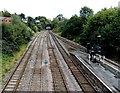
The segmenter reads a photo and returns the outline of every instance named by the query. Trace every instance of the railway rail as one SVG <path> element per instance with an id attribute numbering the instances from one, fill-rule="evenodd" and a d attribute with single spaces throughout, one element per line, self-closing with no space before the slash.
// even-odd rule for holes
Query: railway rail
<path id="1" fill-rule="evenodd" d="M 3 88 L 2 93 L 9 91 L 12 91 L 13 93 L 17 91 L 50 91 L 48 88 L 49 88 L 48 82 L 50 82 L 49 79 L 44 78 L 48 76 L 45 75 L 49 73 L 48 72 L 47 68 L 49 68 L 49 65 L 45 64 L 44 61 L 47 60 L 49 61 L 50 59 L 50 68 L 52 73 L 53 83 L 54 90 L 52 91 L 67 91 L 67 89 L 64 76 L 62 71 L 59 66 L 57 62 L 57 60 L 54 52 L 55 52 L 51 43 L 51 40 L 49 43 L 49 35 L 46 35 L 46 31 L 45 34 L 40 34 L 34 38 L 34 39 L 31 43 L 18 64 L 15 68 L 9 79 L 6 84 Z M 47 50 L 48 52 L 49 55 L 47 55 Z M 53 88 L 50 85 L 51 89 Z M 55 68 L 57 69 L 54 69 Z"/>
<path id="2" fill-rule="evenodd" d="M 117 63 L 107 58 L 105 58 L 103 63 L 103 61 L 100 62 L 107 65 L 105 66 L 104 67 L 109 70 L 114 74 L 117 76 L 115 77 L 120 77 L 120 71 L 119 67 L 120 69 L 120 64 Z M 69 45 L 70 47 L 71 45 L 71 50 L 72 50 L 79 51 L 77 50 L 84 52 L 88 51 L 87 50 L 86 48 L 76 43 L 66 39 L 55 34 L 56 37 L 61 40 L 65 43 Z M 98 61 L 101 59 L 99 59 L 101 55 L 97 55 L 97 59 Z M 51 33 L 52 33 L 52 32 L 51 31 Z M 88 55 L 88 54 L 87 53 L 87 55 Z"/>
<path id="3" fill-rule="evenodd" d="M 60 41 L 58 41 L 58 40 L 54 34 L 50 32 L 56 44 L 59 49 L 59 50 L 63 56 L 66 62 L 71 70 L 77 81 L 78 83 L 79 81 L 79 84 L 85 93 L 86 92 L 90 91 L 95 92 L 110 92 L 112 93 L 112 91 L 108 86 L 103 83 L 105 82 L 101 82 L 101 80 L 96 77 L 92 72 L 91 73 L 89 69 L 88 71 L 88 68 L 82 65 L 81 66 L 80 68 L 79 65 L 81 64 L 77 64 L 73 61 L 76 61 L 76 59 L 72 60 L 70 55 L 66 52 L 64 48 L 61 46 Z M 92 76 L 94 76 L 93 78 L 89 78 Z M 88 73 L 83 73 L 83 72 L 87 72 Z M 93 82 L 97 81 L 96 82 L 96 83 Z M 74 67 L 71 67 L 72 66 Z"/>
<path id="4" fill-rule="evenodd" d="M 81 52 L 86 52 L 88 50 L 86 48 L 76 43 L 64 38 L 59 36 L 60 35 L 54 34 L 52 31 L 51 33 L 53 34 L 59 39 L 73 48 L 73 49 L 83 51 Z"/>
<path id="5" fill-rule="evenodd" d="M 23 55 L 18 63 L 10 76 L 10 77 L 3 88 L 2 93 L 10 91 L 12 91 L 12 93 L 15 93 L 21 91 L 47 91 L 62 92 L 60 91 L 70 92 L 70 90 L 81 91 L 86 93 L 91 92 L 95 93 L 108 92 L 112 93 L 113 92 L 110 87 L 105 84 L 87 65 L 84 61 L 85 60 L 80 59 L 75 56 L 70 54 L 65 48 L 62 44 L 60 40 L 51 32 L 47 31 L 42 31 L 44 32 L 39 33 L 31 42 L 27 49 L 24 53 L 24 55 Z M 66 75 L 65 73 L 66 71 L 70 73 Z M 61 62 L 60 58 L 63 61 Z M 75 84 L 71 84 L 71 82 L 73 83 Z M 69 76 L 70 78 L 67 77 Z"/>
<path id="6" fill-rule="evenodd" d="M 24 72 L 23 76 L 24 76 L 21 80 L 21 84 L 19 86 L 19 90 L 17 91 L 24 91 L 22 90 L 27 91 L 36 91 L 34 90 L 38 91 L 39 90 L 40 92 L 41 88 L 40 81 L 41 72 L 40 67 L 39 67 L 41 63 L 39 61 L 41 58 L 41 53 L 40 49 L 42 48 L 41 43 L 43 42 L 41 42 L 44 36 L 44 33 L 42 32 L 43 35 L 40 34 L 39 39 L 37 41 L 36 45 L 31 53 L 32 53 L 32 54 L 28 61 L 29 61 Z"/>
<path id="7" fill-rule="evenodd" d="M 114 77 L 120 78 L 120 65 L 106 58 L 101 60 L 101 58 L 100 60 L 101 55 L 97 55 L 96 58 L 97 61 L 100 62 L 101 65 L 105 68 L 111 72 L 116 76 Z"/>
<path id="8" fill-rule="evenodd" d="M 33 71 L 32 76 L 30 82 L 29 92 L 30 91 L 36 91 L 34 90 L 39 91 L 41 91 L 41 83 L 40 85 L 41 79 L 40 81 L 41 77 L 41 70 L 39 66 L 42 64 L 40 63 L 42 58 L 42 49 L 43 47 L 42 42 L 43 37 L 44 39 L 44 34 L 43 36 L 41 36 L 38 48 L 38 50 L 36 54 L 37 56 L 36 57 L 36 61 L 35 62 Z M 39 82 L 38 83 L 38 81 L 39 81 Z"/>
<path id="9" fill-rule="evenodd" d="M 108 84 L 102 79 L 100 77 L 97 73 L 95 70 L 94 72 L 94 70 L 90 65 L 86 64 L 86 62 L 84 61 L 87 61 L 82 58 L 80 58 L 75 55 L 71 53 L 72 58 L 78 62 L 74 64 L 78 65 L 80 68 L 82 68 L 84 68 L 80 70 L 82 70 L 83 76 L 84 74 L 93 85 L 94 83 L 94 88 L 95 86 L 98 90 L 101 89 L 103 90 L 99 90 L 104 93 L 104 92 L 117 93 L 118 93 L 118 91 L 115 87 L 110 84 Z"/>
<path id="10" fill-rule="evenodd" d="M 67 54 L 65 50 L 63 48 L 59 42 L 53 34 L 51 34 L 58 48 L 61 53 L 61 54 L 63 57 L 65 61 L 69 67 L 69 68 L 73 74 L 79 84 L 83 90 L 84 92 L 93 91 L 91 92 L 96 92 L 96 91 L 90 83 L 83 75 L 81 72 L 76 66 L 71 59 L 69 54 Z"/>
<path id="11" fill-rule="evenodd" d="M 32 41 L 31 43 L 25 52 L 20 61 L 18 64 L 17 66 L 16 64 L 16 66 L 10 77 L 7 82 L 3 88 L 2 93 L 6 92 L 7 91 L 13 91 L 13 92 L 17 91 L 18 87 L 20 83 L 20 81 L 22 77 L 27 64 L 29 57 L 30 59 L 31 53 L 32 51 L 35 46 L 36 43 L 39 36 L 39 33 Z"/>
<path id="12" fill-rule="evenodd" d="M 49 34 L 47 40 L 48 38 L 48 43 L 47 41 L 48 45 L 48 49 L 50 60 L 50 67 L 52 74 L 53 79 L 53 83 L 54 91 L 68 91 L 65 78 L 63 73 L 60 67 L 59 66 L 58 62 L 56 61 L 58 61 L 55 55 L 54 47 L 53 46 L 50 39 L 50 38 Z"/>
<path id="13" fill-rule="evenodd" d="M 73 49 L 83 51 L 81 52 L 86 52 L 88 50 L 86 48 L 76 43 L 66 39 L 55 34 L 56 37 L 61 40 L 65 43 L 66 43 L 73 48 Z M 107 58 L 104 59 L 112 64 L 120 67 L 120 64 L 117 63 Z M 51 33 L 53 33 L 52 31 Z"/>

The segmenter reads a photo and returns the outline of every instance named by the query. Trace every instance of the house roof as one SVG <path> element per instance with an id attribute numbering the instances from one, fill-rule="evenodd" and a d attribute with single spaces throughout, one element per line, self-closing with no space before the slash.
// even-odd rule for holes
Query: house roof
<path id="1" fill-rule="evenodd" d="M 1 20 L 5 19 L 5 17 L 0 17 L 0 21 Z"/>
<path id="2" fill-rule="evenodd" d="M 0 20 L 2 20 L 10 17 L 0 17 Z"/>

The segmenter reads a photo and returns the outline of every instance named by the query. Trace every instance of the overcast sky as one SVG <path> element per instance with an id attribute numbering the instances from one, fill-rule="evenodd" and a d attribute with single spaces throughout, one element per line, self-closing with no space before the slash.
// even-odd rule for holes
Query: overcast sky
<path id="1" fill-rule="evenodd" d="M 103 8 L 117 7 L 120 0 L 1 0 L 0 3 L 1 3 L 0 7 L 0 11 L 3 11 L 5 9 L 9 11 L 11 13 L 16 13 L 18 14 L 23 13 L 27 16 L 33 16 L 31 17 L 42 16 L 46 16 L 46 17 L 51 19 L 55 17 L 59 14 L 63 14 L 64 17 L 69 18 L 73 15 L 75 14 L 79 15 L 79 10 L 80 12 L 81 7 L 87 6 L 92 9 L 93 9 L 94 13 L 95 13 L 102 9 Z"/>

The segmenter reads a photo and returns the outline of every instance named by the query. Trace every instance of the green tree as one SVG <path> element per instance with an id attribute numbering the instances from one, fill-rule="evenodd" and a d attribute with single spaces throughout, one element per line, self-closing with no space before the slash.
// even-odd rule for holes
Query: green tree
<path id="1" fill-rule="evenodd" d="M 11 17 L 11 15 L 8 11 L 4 11 L 6 12 L 3 12 L 3 17 Z"/>
<path id="2" fill-rule="evenodd" d="M 28 43 L 31 39 L 32 34 L 33 35 L 31 30 L 27 28 L 29 27 L 28 26 L 22 22 L 20 17 L 17 15 L 11 15 L 11 24 L 7 23 L 3 23 L 2 28 L 2 44 L 3 48 L 2 51 L 4 54 L 11 55 L 14 53 L 12 52 L 19 51 L 20 47 L 19 47 L 20 45 Z"/>
<path id="3" fill-rule="evenodd" d="M 93 15 L 93 10 L 87 7 L 88 6 L 83 6 L 85 7 L 81 8 L 80 12 L 80 16 L 85 17 L 85 18 L 89 16 Z"/>
<path id="4" fill-rule="evenodd" d="M 31 29 L 32 27 L 35 23 L 35 22 L 34 18 L 33 18 L 29 16 L 27 18 L 27 24 Z"/>
<path id="5" fill-rule="evenodd" d="M 77 15 L 74 16 L 73 16 L 65 23 L 67 24 L 63 24 L 65 25 L 61 28 L 62 32 L 61 30 L 62 33 L 61 34 L 62 36 L 72 40 L 74 39 L 82 33 L 83 26 L 82 28 L 83 25 L 82 20 L 82 18 L 77 16 Z"/>
<path id="6" fill-rule="evenodd" d="M 3 11 L 0 11 L 0 15 L 2 18 L 3 14 Z"/>
<path id="7" fill-rule="evenodd" d="M 60 21 L 56 18 L 53 18 L 52 23 L 54 26 L 54 28 L 57 28 L 57 26 L 59 22 Z"/>
<path id="8" fill-rule="evenodd" d="M 22 13 L 18 16 L 20 16 L 22 20 L 26 19 L 25 16 L 26 15 Z"/>
<path id="9" fill-rule="evenodd" d="M 83 6 L 85 7 L 81 8 L 80 13 L 80 17 L 82 17 L 82 23 L 83 21 L 85 25 L 86 23 L 88 18 L 93 15 L 93 10 L 87 7 L 87 6 Z"/>
<path id="10" fill-rule="evenodd" d="M 97 43 L 102 47 L 103 51 L 103 53 L 104 53 L 109 56 L 116 56 L 114 55 L 118 56 L 120 51 L 120 44 L 119 46 L 120 40 L 120 30 L 119 32 L 120 27 L 119 22 L 120 24 L 120 9 L 118 8 L 111 8 L 109 9 L 104 9 L 100 11 L 96 14 L 95 15 L 90 17 L 88 20 L 86 25 L 84 25 L 84 31 L 81 36 L 81 38 L 82 36 L 81 41 L 84 46 L 87 42 L 93 43 Z M 96 36 L 100 34 L 101 36 L 101 37 L 99 41 L 100 42 L 96 42 Z"/>
<path id="11" fill-rule="evenodd" d="M 35 31 L 33 32 L 38 32 L 38 27 L 37 26 L 33 26 L 33 28 L 31 28 Z"/>
<path id="12" fill-rule="evenodd" d="M 38 26 L 39 30 L 41 30 L 45 29 L 45 25 L 48 24 L 52 23 L 51 22 L 50 20 L 43 16 L 37 16 L 39 17 L 35 17 L 35 21 L 36 20 L 40 22 L 36 22 L 35 25 L 40 25 Z"/>
<path id="13" fill-rule="evenodd" d="M 60 15 L 57 15 L 56 19 L 57 17 L 60 22 L 63 18 L 63 14 L 58 14 Z"/>

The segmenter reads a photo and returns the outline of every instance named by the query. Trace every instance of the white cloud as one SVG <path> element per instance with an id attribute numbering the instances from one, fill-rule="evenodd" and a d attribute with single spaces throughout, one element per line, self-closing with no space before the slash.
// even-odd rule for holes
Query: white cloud
<path id="1" fill-rule="evenodd" d="M 9 12 L 14 13 L 19 13 L 17 14 L 23 13 L 28 16 L 28 15 L 33 17 L 40 16 L 46 16 L 47 18 L 51 18 L 51 19 L 55 17 L 59 14 L 63 14 L 65 17 L 70 18 L 72 15 L 77 14 L 79 15 L 79 10 L 80 12 L 81 7 L 87 6 L 95 11 L 95 13 L 100 10 L 105 7 L 107 8 L 118 6 L 118 1 L 120 0 L 3 0 L 1 1 L 0 10 L 3 10 L 4 8 L 8 10 Z"/>

